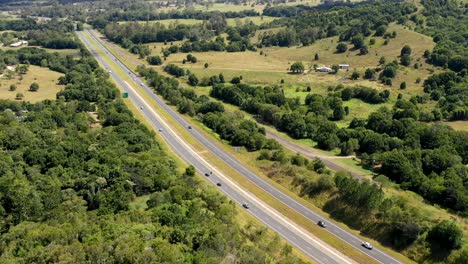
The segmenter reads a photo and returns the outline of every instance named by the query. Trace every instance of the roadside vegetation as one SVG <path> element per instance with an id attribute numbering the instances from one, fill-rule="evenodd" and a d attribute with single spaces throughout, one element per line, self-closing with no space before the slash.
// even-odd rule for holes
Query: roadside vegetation
<path id="1" fill-rule="evenodd" d="M 39 77 L 26 87 L 38 95 L 58 83 L 63 87 L 54 97 L 34 103 L 0 99 L 0 144 L 2 149 L 0 187 L 0 262 L 23 262 L 27 263 L 70 262 L 149 263 L 177 263 L 238 261 L 243 263 L 252 262 L 303 263 L 288 245 L 256 222 L 239 221 L 235 205 L 213 188 L 203 183 L 195 174 L 195 169 L 190 166 L 184 169 L 164 151 L 152 132 L 135 119 L 121 99 L 118 91 L 108 78 L 108 73 L 101 69 L 88 52 L 80 46 L 80 57 L 48 52 L 40 48 L 23 48 L 0 53 L 1 67 L 16 66 L 13 78 L 41 73 L 57 77 L 54 84 Z M 145 203 L 136 207 L 135 203 Z"/>
<path id="2" fill-rule="evenodd" d="M 127 4 L 99 3 L 95 8 L 107 8 L 110 12 L 87 12 L 86 19 L 109 39 L 129 51 L 133 57 L 146 65 L 138 67 L 138 72 L 147 79 L 154 89 L 181 112 L 198 120 L 228 144 L 245 148 L 245 156 L 269 177 L 310 200 L 335 219 L 391 247 L 418 262 L 464 263 L 467 257 L 466 220 L 468 212 L 467 157 L 468 141 L 467 126 L 468 114 L 466 32 L 468 23 L 465 4 L 459 1 L 424 0 L 417 2 L 342 3 L 333 5 L 259 3 L 234 5 L 230 3 L 195 3 L 193 8 L 180 9 L 159 2 Z M 361 167 L 374 175 L 371 181 L 357 182 L 344 172 L 331 172 L 318 160 L 309 160 L 288 151 L 275 141 L 267 138 L 265 125 L 333 155 L 355 156 Z M 3 37 L 9 41 L 19 37 L 34 36 L 34 29 L 43 28 L 39 25 L 25 25 L 11 20 L 1 24 L 4 29 L 21 30 L 29 34 L 6 33 Z M 67 14 L 84 23 L 86 17 L 71 5 L 54 10 L 45 8 L 30 13 L 63 17 Z M 69 29 L 61 28 L 67 40 L 74 41 Z M 46 39 L 38 45 L 50 45 Z"/>
<path id="3" fill-rule="evenodd" d="M 291 188 L 317 202 L 323 198 L 321 205 L 331 216 L 419 261 L 457 260 L 464 255 L 464 242 L 447 251 L 434 243 L 432 228 L 437 228 L 440 221 L 433 215 L 424 217 L 408 207 L 413 198 L 396 189 L 408 190 L 419 194 L 426 202 L 450 210 L 444 219 L 450 222 L 450 213 L 466 218 L 467 188 L 465 183 L 467 132 L 455 131 L 437 122 L 459 121 L 458 127 L 464 127 L 466 118 L 466 64 L 463 48 L 456 48 L 457 42 L 455 35 L 439 36 L 444 29 L 435 29 L 436 18 L 423 10 L 423 6 L 439 6 L 433 1 L 419 4 L 403 3 L 381 3 L 372 5 L 340 6 L 324 8 L 278 6 L 264 9 L 263 15 L 282 18 L 266 23 L 229 25 L 217 14 L 213 14 L 202 24 L 184 24 L 182 20 L 175 24 L 141 26 L 129 23 L 122 25 L 110 24 L 101 27 L 105 36 L 127 48 L 134 43 L 133 36 L 144 36 L 151 27 L 158 32 L 170 31 L 169 36 L 179 30 L 179 35 L 165 39 L 136 41 L 162 58 L 162 68 L 139 68 L 140 74 L 147 77 L 156 90 L 181 111 L 195 117 L 233 146 L 242 146 L 262 160 L 264 172 Z M 282 148 L 273 149 L 267 144 L 263 146 L 262 131 L 249 119 L 246 134 L 260 132 L 258 137 L 242 137 L 245 124 L 233 121 L 232 115 L 238 120 L 244 116 L 220 106 L 211 114 L 199 106 L 201 102 L 208 103 L 207 95 L 235 106 L 252 116 L 256 122 L 274 127 L 296 139 L 311 140 L 317 148 L 346 155 L 358 155 L 361 166 L 377 175 L 372 184 L 353 187 L 359 194 L 368 193 L 372 199 L 363 195 L 365 201 L 372 203 L 370 211 L 364 212 L 345 202 L 350 199 L 359 200 L 343 188 L 354 184 L 344 175 L 329 177 L 330 189 L 309 194 L 308 181 L 299 180 L 289 172 L 271 172 L 272 168 L 295 166 L 297 157 L 284 157 L 287 161 L 282 163 Z M 163 70 L 193 87 L 180 90 L 176 84 L 166 90 L 168 84 L 153 82 L 167 78 L 160 75 Z M 456 10 L 461 6 L 454 3 L 444 15 L 464 17 Z M 381 193 L 373 193 L 375 181 L 386 188 Z M 314 71 L 326 65 L 332 70 L 328 74 Z M 321 172 L 315 171 L 314 184 L 321 184 Z M 396 209 L 406 211 L 401 215 L 389 217 Z M 188 63 L 187 55 L 197 57 L 196 63 Z M 409 228 L 414 232 L 412 238 L 398 236 L 410 233 Z M 361 215 L 375 215 L 363 220 Z M 123 43 L 124 38 L 130 40 L 129 45 Z M 443 12 L 435 7 L 435 14 Z M 344 69 L 338 64 L 349 64 Z M 409 221 L 394 222 L 403 218 Z M 310 25 L 320 25 L 322 30 Z M 225 129 L 228 123 L 233 129 Z M 358 210 L 355 216 L 349 212 Z M 448 52 L 447 47 L 455 47 Z"/>

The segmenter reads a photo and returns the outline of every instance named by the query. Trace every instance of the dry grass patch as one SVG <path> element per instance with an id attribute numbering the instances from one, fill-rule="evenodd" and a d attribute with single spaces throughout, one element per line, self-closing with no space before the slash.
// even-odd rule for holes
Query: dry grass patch
<path id="1" fill-rule="evenodd" d="M 449 126 L 456 130 L 463 131 L 468 131 L 468 121 L 455 121 L 451 122 L 444 122 L 444 124 Z"/>
<path id="2" fill-rule="evenodd" d="M 41 101 L 47 99 L 55 99 L 57 93 L 64 87 L 57 84 L 57 79 L 61 76 L 63 76 L 63 74 L 49 70 L 48 68 L 43 68 L 33 65 L 29 65 L 29 71 L 24 75 L 22 75 L 22 81 L 19 76 L 17 76 L 10 80 L 4 79 L 3 76 L 0 80 L 0 99 L 8 99 L 15 100 L 16 94 L 21 92 L 24 96 L 23 101 L 36 102 Z M 29 86 L 34 82 L 38 83 L 40 87 L 37 92 L 33 92 L 29 91 Z M 18 88 L 14 91 L 9 91 L 10 87 L 13 83 Z"/>

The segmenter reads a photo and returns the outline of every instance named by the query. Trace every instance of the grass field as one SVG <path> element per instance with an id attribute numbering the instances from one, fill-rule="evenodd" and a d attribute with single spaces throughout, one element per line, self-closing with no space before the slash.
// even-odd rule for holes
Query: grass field
<path id="1" fill-rule="evenodd" d="M 185 53 L 170 54 L 164 64 L 175 64 L 189 69 L 200 78 L 207 77 L 222 73 L 228 81 L 235 76 L 242 76 L 245 83 L 258 84 L 279 84 L 284 80 L 283 88 L 287 97 L 298 97 L 303 100 L 308 93 L 303 91 L 305 87 L 311 86 L 313 93 L 326 94 L 329 86 L 338 84 L 349 85 L 361 85 L 371 87 L 380 90 L 389 89 L 391 93 L 390 100 L 386 105 L 391 107 L 396 100 L 399 93 L 403 94 L 408 100 L 410 96 L 423 94 L 422 81 L 430 76 L 432 71 L 438 71 L 434 67 L 424 62 L 423 56 L 424 50 L 432 50 L 435 45 L 431 38 L 407 29 L 402 26 L 393 24 L 389 27 L 388 32 L 396 31 L 397 37 L 390 40 L 389 45 L 383 45 L 383 38 L 376 38 L 376 44 L 369 47 L 369 54 L 362 56 L 358 55 L 358 51 L 349 50 L 343 54 L 335 54 L 338 37 L 324 39 L 305 47 L 266 47 L 255 52 L 251 51 L 230 53 L 226 52 L 197 52 L 191 53 L 198 58 L 198 62 L 194 64 L 182 64 L 182 60 L 186 57 Z M 400 66 L 396 77 L 393 81 L 393 86 L 386 86 L 377 81 L 365 80 L 361 78 L 357 80 L 351 80 L 350 75 L 355 70 L 360 72 L 362 77 L 366 68 L 374 68 L 378 66 L 381 56 L 385 57 L 387 62 L 395 60 L 399 61 L 400 48 L 407 44 L 411 46 L 413 63 L 422 64 L 419 68 Z M 315 63 L 319 66 L 346 63 L 352 67 L 347 71 L 341 70 L 336 75 L 311 71 L 307 74 L 288 74 L 288 68 L 296 61 L 301 61 L 309 70 Z M 346 126 L 353 117 L 365 117 L 371 112 L 384 105 L 371 105 L 355 99 L 344 103 L 351 108 L 351 113 L 345 120 L 340 122 L 338 126 Z M 164 46 L 162 43 L 149 44 L 155 54 L 159 54 Z M 399 90 L 400 82 L 406 82 L 408 87 L 404 90 Z M 427 103 L 423 108 L 431 109 L 434 103 Z M 319 60 L 315 62 L 314 57 L 315 53 L 319 53 Z M 205 63 L 209 65 L 208 69 L 203 68 Z M 416 83 L 417 78 L 421 79 L 421 83 Z"/>
<path id="2" fill-rule="evenodd" d="M 39 46 L 28 46 L 26 47 L 31 47 L 40 48 L 45 50 L 50 53 L 54 53 L 56 52 L 61 54 L 70 55 L 79 55 L 79 50 L 77 49 L 53 49 L 43 48 Z M 10 47 L 6 46 L 4 47 L 0 47 L 0 50 L 5 50 L 3 51 L 12 50 L 17 50 L 21 48 Z"/>
<path id="3" fill-rule="evenodd" d="M 63 76 L 63 74 L 49 70 L 48 68 L 43 68 L 33 65 L 29 65 L 29 71 L 24 75 L 22 75 L 23 79 L 22 81 L 18 75 L 14 79 L 8 80 L 2 77 L 0 80 L 0 99 L 9 99 L 14 100 L 17 93 L 22 93 L 24 96 L 23 101 L 37 102 L 47 99 L 56 99 L 56 93 L 64 87 L 57 84 L 57 79 L 61 76 Z M 37 82 L 41 88 L 37 92 L 33 92 L 29 91 L 29 87 L 33 82 Z M 11 84 L 17 85 L 16 91 L 8 91 Z"/>
<path id="4" fill-rule="evenodd" d="M 230 26 L 234 26 L 246 24 L 251 22 L 255 24 L 255 25 L 259 25 L 263 23 L 268 23 L 279 18 L 264 16 L 254 16 L 256 17 L 234 18 L 227 18 L 226 20 L 228 25 Z M 180 24 L 191 25 L 201 24 L 206 21 L 204 20 L 190 19 L 165 19 L 167 20 L 149 21 L 148 23 L 159 23 L 166 26 L 172 26 Z M 137 21 L 140 23 L 147 23 L 146 21 Z M 118 22 L 121 23 L 129 23 L 126 21 L 122 22 Z"/>
<path id="5" fill-rule="evenodd" d="M 242 72 L 255 72 L 254 74 L 244 73 L 245 83 L 268 84 L 276 83 L 283 79 L 288 82 L 305 85 L 321 83 L 328 83 L 360 84 L 374 87 L 379 89 L 390 88 L 375 81 L 360 80 L 354 81 L 349 79 L 353 70 L 364 72 L 366 68 L 378 67 L 380 57 L 384 56 L 388 62 L 395 60 L 399 60 L 398 56 L 402 47 L 407 44 L 411 45 L 413 62 L 421 63 L 422 67 L 417 70 L 411 67 L 401 67 L 393 83 L 392 90 L 398 90 L 399 84 L 406 80 L 408 88 L 402 93 L 413 94 L 421 92 L 422 88 L 421 84 L 414 83 L 418 77 L 423 80 L 429 76 L 432 67 L 424 62 L 422 55 L 426 49 L 431 50 L 435 45 L 431 38 L 406 29 L 397 25 L 391 25 L 388 31 L 397 31 L 396 39 L 391 39 L 389 45 L 382 45 L 383 40 L 378 38 L 376 44 L 369 47 L 369 55 L 359 56 L 357 51 L 348 51 L 344 54 L 335 54 L 335 48 L 338 38 L 323 39 L 309 46 L 284 48 L 280 47 L 267 47 L 255 52 L 250 51 L 233 53 L 223 52 L 209 52 L 193 53 L 198 59 L 200 63 L 182 65 L 203 75 L 198 69 L 202 69 L 205 62 L 208 63 L 211 71 L 221 71 L 226 75 L 238 75 Z M 340 71 L 337 75 L 333 75 L 313 72 L 303 75 L 287 75 L 287 70 L 294 61 L 302 61 L 308 69 L 315 64 L 319 66 L 343 63 L 350 64 L 351 68 L 349 71 Z M 182 60 L 187 54 L 179 53 L 168 57 L 166 63 L 182 64 Z M 320 58 L 317 62 L 312 59 L 317 52 Z M 154 49 L 156 53 L 160 52 L 160 48 Z M 155 46 L 159 44 L 149 44 Z"/>
<path id="6" fill-rule="evenodd" d="M 444 124 L 451 126 L 453 129 L 463 131 L 468 131 L 468 121 L 455 121 L 451 122 L 444 122 Z"/>

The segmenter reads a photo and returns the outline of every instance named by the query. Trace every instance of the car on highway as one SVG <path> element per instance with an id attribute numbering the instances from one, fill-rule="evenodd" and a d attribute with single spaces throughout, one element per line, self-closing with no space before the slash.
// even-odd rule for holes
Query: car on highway
<path id="1" fill-rule="evenodd" d="M 221 186 L 223 185 L 219 182 L 215 185 L 220 186 Z"/>
<path id="2" fill-rule="evenodd" d="M 188 126 L 188 129 L 192 129 L 192 127 L 190 126 Z"/>
<path id="3" fill-rule="evenodd" d="M 362 242 L 362 246 L 370 250 L 374 247 L 368 242 Z"/>
<path id="4" fill-rule="evenodd" d="M 208 176 L 206 177 L 210 176 L 210 173 L 205 173 L 205 176 Z"/>
<path id="5" fill-rule="evenodd" d="M 243 203 L 242 205 L 245 209 L 249 209 L 249 207 L 250 207 L 248 203 Z"/>
<path id="6" fill-rule="evenodd" d="M 321 227 L 326 228 L 326 226 L 325 222 L 320 220 L 319 222 L 318 220 L 318 225 Z"/>
<path id="7" fill-rule="evenodd" d="M 158 132 L 162 132 L 162 129 L 161 128 L 157 129 L 160 131 Z"/>
<path id="8" fill-rule="evenodd" d="M 140 109 L 143 109 L 143 107 L 140 107 Z"/>

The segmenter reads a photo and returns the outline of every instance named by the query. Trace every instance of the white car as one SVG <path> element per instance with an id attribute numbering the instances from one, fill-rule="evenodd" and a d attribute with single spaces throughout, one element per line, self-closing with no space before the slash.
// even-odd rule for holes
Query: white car
<path id="1" fill-rule="evenodd" d="M 362 242 L 362 246 L 370 250 L 374 247 L 368 242 Z"/>

